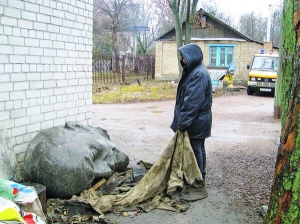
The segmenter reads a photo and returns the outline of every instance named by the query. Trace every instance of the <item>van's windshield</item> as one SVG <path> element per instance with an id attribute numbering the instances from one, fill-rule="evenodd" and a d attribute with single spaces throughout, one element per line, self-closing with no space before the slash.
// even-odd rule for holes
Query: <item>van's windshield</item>
<path id="1" fill-rule="evenodd" d="M 276 57 L 272 57 L 256 56 L 255 58 L 254 56 L 252 67 L 253 70 L 263 70 L 267 71 L 269 70 L 273 71 L 277 71 L 278 65 L 278 58 Z"/>

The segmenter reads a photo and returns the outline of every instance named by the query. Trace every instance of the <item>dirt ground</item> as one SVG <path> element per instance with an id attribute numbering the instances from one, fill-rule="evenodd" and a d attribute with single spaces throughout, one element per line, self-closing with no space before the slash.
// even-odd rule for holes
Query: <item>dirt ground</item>
<path id="1" fill-rule="evenodd" d="M 248 96 L 244 89 L 242 91 L 214 97 L 212 110 L 213 118 L 212 136 L 206 140 L 207 162 L 207 178 L 206 186 L 209 194 L 208 198 L 192 203 L 190 208 L 185 213 L 176 213 L 157 209 L 149 213 L 139 213 L 133 217 L 126 217 L 110 213 L 105 217 L 115 223 L 180 223 L 215 224 L 228 223 L 232 224 L 239 223 L 262 223 L 262 219 L 258 212 L 261 205 L 268 203 L 280 133 L 280 120 L 273 118 L 274 97 L 257 95 Z M 129 156 L 131 166 L 142 160 L 147 162 L 155 163 L 175 133 L 169 127 L 173 117 L 174 101 L 165 101 L 161 102 L 152 102 L 128 104 L 92 105 L 93 116 L 91 125 L 100 127 L 107 130 L 112 142 L 116 144 L 118 148 Z"/>

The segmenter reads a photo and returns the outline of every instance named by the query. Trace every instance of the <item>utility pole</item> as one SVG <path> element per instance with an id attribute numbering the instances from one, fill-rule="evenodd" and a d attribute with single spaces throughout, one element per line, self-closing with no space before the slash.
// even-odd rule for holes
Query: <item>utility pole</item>
<path id="1" fill-rule="evenodd" d="M 269 10 L 267 34 L 267 39 L 266 41 L 272 42 L 272 45 L 278 46 L 278 41 L 276 42 L 274 36 L 276 37 L 275 29 L 276 25 L 276 16 L 279 17 L 280 15 L 281 14 L 277 11 L 282 7 L 279 5 L 269 4 Z M 274 44 L 275 41 L 276 43 Z M 277 25 L 278 27 L 278 24 Z"/>
<path id="2" fill-rule="evenodd" d="M 271 28 L 271 23 L 272 13 L 271 15 L 272 11 L 272 6 L 271 4 L 267 5 L 269 6 L 269 14 L 267 18 L 268 18 L 267 29 L 267 36 L 266 40 L 267 42 L 271 42 L 271 36 L 270 38 Z"/>

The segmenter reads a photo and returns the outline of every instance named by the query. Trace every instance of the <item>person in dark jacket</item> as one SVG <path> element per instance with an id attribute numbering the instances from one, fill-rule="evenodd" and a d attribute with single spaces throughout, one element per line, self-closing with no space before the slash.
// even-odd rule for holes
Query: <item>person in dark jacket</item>
<path id="1" fill-rule="evenodd" d="M 206 162 L 205 139 L 211 136 L 212 116 L 211 108 L 212 104 L 212 85 L 209 73 L 206 67 L 203 63 L 203 56 L 201 48 L 197 44 L 191 43 L 179 48 L 178 49 L 182 57 L 181 62 L 183 69 L 182 76 L 179 82 L 177 90 L 176 102 L 174 110 L 174 116 L 171 128 L 175 133 L 179 128 L 179 130 L 188 132 L 192 149 L 193 149 L 198 165 L 204 181 L 205 181 L 206 171 Z"/>

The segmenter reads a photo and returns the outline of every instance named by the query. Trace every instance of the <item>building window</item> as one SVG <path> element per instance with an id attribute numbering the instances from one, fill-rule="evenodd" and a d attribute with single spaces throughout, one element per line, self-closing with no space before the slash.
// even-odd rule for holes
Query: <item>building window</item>
<path id="1" fill-rule="evenodd" d="M 209 66 L 212 67 L 227 67 L 233 62 L 233 58 L 234 46 L 209 46 L 210 55 L 209 62 Z"/>

